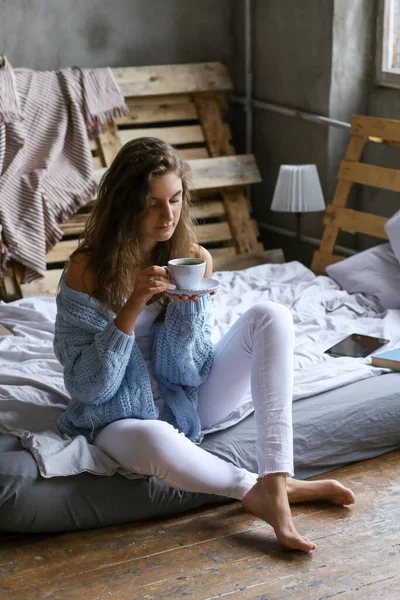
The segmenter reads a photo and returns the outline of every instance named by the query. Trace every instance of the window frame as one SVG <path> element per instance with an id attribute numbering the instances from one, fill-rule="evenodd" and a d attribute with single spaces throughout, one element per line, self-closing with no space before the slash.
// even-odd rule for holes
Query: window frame
<path id="1" fill-rule="evenodd" d="M 376 63 L 376 83 L 382 86 L 400 89 L 400 69 L 394 69 L 388 70 L 383 68 L 383 64 L 388 64 L 389 46 L 389 36 L 387 32 L 390 25 L 390 11 L 393 0 L 379 0 L 378 6 L 377 25 Z"/>

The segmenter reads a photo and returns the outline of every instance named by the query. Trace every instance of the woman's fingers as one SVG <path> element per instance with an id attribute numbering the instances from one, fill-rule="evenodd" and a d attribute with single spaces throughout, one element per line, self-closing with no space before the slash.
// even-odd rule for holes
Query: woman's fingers
<path id="1" fill-rule="evenodd" d="M 139 287 L 143 290 L 142 294 L 143 293 L 150 297 L 156 294 L 160 294 L 167 291 L 169 289 L 173 289 L 170 283 L 163 282 L 161 281 L 155 280 L 152 282 L 146 282 Z"/>
<path id="2" fill-rule="evenodd" d="M 182 295 L 182 296 L 175 294 L 168 293 L 166 290 L 165 295 L 174 300 L 179 301 L 187 302 L 191 301 L 196 302 L 200 300 L 200 296 L 193 296 L 189 297 L 188 295 Z"/>
<path id="3" fill-rule="evenodd" d="M 167 288 L 172 289 L 176 289 L 176 285 L 167 278 L 160 275 L 154 275 L 142 274 L 140 277 L 141 284 L 145 286 L 149 284 L 152 285 L 157 285 L 161 284 Z"/>
<path id="4" fill-rule="evenodd" d="M 162 267 L 155 265 L 145 269 L 140 273 L 139 277 L 146 279 L 148 278 L 152 278 L 166 282 L 170 282 L 167 270 Z"/>
<path id="5" fill-rule="evenodd" d="M 180 301 L 187 302 L 189 301 L 189 297 L 186 295 L 171 294 L 166 291 L 165 294 L 170 298 L 176 301 Z"/>
<path id="6" fill-rule="evenodd" d="M 162 267 L 155 265 L 154 265 L 145 269 L 141 272 L 143 275 L 154 276 L 160 276 L 167 277 L 167 270 Z"/>
<path id="7" fill-rule="evenodd" d="M 188 302 L 188 301 L 197 302 L 200 300 L 200 296 L 196 295 L 192 296 L 184 295 L 181 297 L 183 301 Z"/>

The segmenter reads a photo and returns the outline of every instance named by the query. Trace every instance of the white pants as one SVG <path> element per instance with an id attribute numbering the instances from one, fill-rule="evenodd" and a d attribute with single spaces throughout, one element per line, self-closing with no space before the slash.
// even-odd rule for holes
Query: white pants
<path id="1" fill-rule="evenodd" d="M 283 472 L 293 476 L 292 406 L 294 331 L 292 318 L 288 309 L 282 305 L 270 302 L 256 304 L 240 318 L 216 345 L 213 365 L 207 380 L 200 386 L 198 408 L 203 428 L 209 428 L 229 415 L 240 402 L 251 386 L 257 429 L 257 449 L 258 475 L 238 467 L 215 456 L 191 442 L 169 424 L 160 420 L 148 420 L 126 419 L 114 422 L 104 428 L 95 439 L 94 443 L 126 469 L 138 474 L 155 476 L 164 483 L 180 490 L 207 493 L 242 499 L 255 483 L 258 477 L 271 473 Z"/>

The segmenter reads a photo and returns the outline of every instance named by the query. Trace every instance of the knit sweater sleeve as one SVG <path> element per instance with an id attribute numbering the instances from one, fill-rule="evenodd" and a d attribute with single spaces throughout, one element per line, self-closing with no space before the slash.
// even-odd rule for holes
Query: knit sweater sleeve
<path id="1" fill-rule="evenodd" d="M 169 304 L 167 308 L 164 323 L 153 327 L 152 340 L 152 351 L 156 375 L 160 376 L 164 380 L 174 384 L 198 387 L 208 376 L 213 360 L 213 345 L 211 340 L 212 298 L 204 295 L 198 302 L 187 302 L 175 301 Z"/>
<path id="2" fill-rule="evenodd" d="M 67 285 L 64 276 L 60 281 L 60 291 L 56 298 L 57 312 L 55 325 L 54 348 L 56 356 L 64 368 L 64 383 L 72 398 L 82 403 L 96 405 L 108 402 L 119 390 L 136 345 L 134 334 L 129 335 L 120 330 L 115 324 L 112 314 L 107 312 L 100 302 L 81 292 L 74 290 Z"/>
<path id="3" fill-rule="evenodd" d="M 57 357 L 64 368 L 64 379 L 66 387 L 72 398 L 86 404 L 101 404 L 110 400 L 118 391 L 125 373 L 131 354 L 134 341 L 134 335 L 130 336 L 119 330 L 112 319 L 102 330 L 96 333 L 72 326 L 69 327 L 68 336 L 62 331 L 62 327 L 56 325 L 54 348 Z"/>

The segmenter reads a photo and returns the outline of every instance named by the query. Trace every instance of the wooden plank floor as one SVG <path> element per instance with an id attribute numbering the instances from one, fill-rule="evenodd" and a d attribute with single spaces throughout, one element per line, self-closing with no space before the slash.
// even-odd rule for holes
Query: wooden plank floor
<path id="1" fill-rule="evenodd" d="M 326 478 L 334 476 L 353 489 L 358 501 L 351 509 L 320 503 L 294 506 L 293 513 L 298 529 L 317 543 L 319 549 L 310 555 L 287 551 L 279 547 L 269 526 L 243 512 L 237 502 L 169 519 L 92 531 L 56 535 L 24 536 L 3 536 L 0 540 L 0 600 L 87 600 L 180 599 L 199 600 L 223 598 L 258 600 L 290 599 L 303 600 L 319 600 L 338 597 L 342 600 L 398 600 L 400 596 L 400 452 L 394 452 L 375 459 L 352 465 L 330 474 Z"/>

